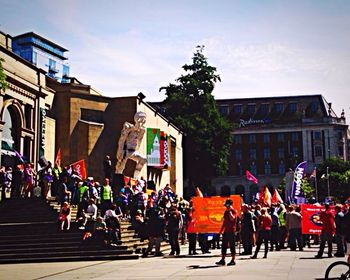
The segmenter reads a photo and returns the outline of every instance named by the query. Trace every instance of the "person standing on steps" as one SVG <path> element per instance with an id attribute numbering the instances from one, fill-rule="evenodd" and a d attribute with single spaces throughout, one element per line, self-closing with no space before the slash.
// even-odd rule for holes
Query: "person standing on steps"
<path id="1" fill-rule="evenodd" d="M 216 262 L 217 265 L 225 265 L 225 259 L 228 246 L 230 247 L 231 257 L 231 261 L 227 264 L 228 266 L 235 265 L 235 258 L 236 254 L 235 241 L 236 228 L 238 219 L 236 211 L 232 208 L 233 203 L 231 199 L 227 199 L 224 205 L 226 208 L 225 213 L 224 211 L 223 223 L 220 231 L 219 234 L 223 234 L 222 245 L 221 254 L 222 252 L 222 257 L 220 261 Z"/>

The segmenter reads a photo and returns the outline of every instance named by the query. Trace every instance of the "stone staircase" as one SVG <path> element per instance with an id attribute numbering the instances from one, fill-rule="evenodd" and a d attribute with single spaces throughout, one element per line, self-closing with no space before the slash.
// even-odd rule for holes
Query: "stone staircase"
<path id="1" fill-rule="evenodd" d="M 148 247 L 148 240 L 146 240 L 142 241 L 141 239 L 137 237 L 137 235 L 135 231 L 131 229 L 131 225 L 129 221 L 121 221 L 121 244 L 127 247 L 129 251 L 130 250 L 134 251 L 135 254 L 142 254 L 144 250 Z M 48 202 L 50 206 L 55 212 L 59 213 L 61 208 L 60 204 L 56 201 L 54 197 L 50 197 L 52 198 L 49 198 Z M 170 246 L 168 242 L 163 241 L 161 245 L 161 252 L 165 253 L 166 252 L 170 250 Z M 72 205 L 71 210 L 72 221 L 76 221 L 77 217 L 77 207 Z"/>
<path id="2" fill-rule="evenodd" d="M 75 223 L 72 223 L 70 232 L 62 232 L 58 230 L 58 213 L 43 199 L 31 198 L 33 199 L 24 199 L 6 200 L 0 204 L 0 263 L 41 262 L 71 261 L 90 260 L 99 260 L 136 259 L 140 256 L 134 253 L 134 245 L 141 245 L 127 239 L 132 233 L 125 230 L 125 243 L 117 246 L 103 247 L 82 246 L 83 233 L 77 229 Z"/>

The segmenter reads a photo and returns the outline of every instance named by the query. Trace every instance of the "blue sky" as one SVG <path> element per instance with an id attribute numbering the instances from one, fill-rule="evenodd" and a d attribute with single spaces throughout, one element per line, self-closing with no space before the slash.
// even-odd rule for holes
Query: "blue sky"
<path id="1" fill-rule="evenodd" d="M 331 103 L 339 116 L 342 108 L 346 109 L 346 116 L 350 118 L 349 101 L 350 79 L 350 1 L 297 1 L 251 1 L 165 0 L 91 1 L 87 0 L 63 1 L 14 0 L 8 1 L 0 0 L 1 13 L 0 30 L 13 36 L 26 32 L 33 31 L 68 49 L 68 54 L 71 74 L 83 82 L 91 85 L 104 95 L 111 96 L 128 96 L 143 92 L 147 101 L 159 101 L 164 99 L 164 94 L 159 93 L 159 88 L 173 82 L 182 73 L 181 66 L 191 62 L 191 58 L 196 46 L 200 44 L 205 45 L 205 54 L 210 64 L 216 67 L 223 81 L 216 86 L 214 94 L 217 99 L 229 98 L 315 94 L 322 94 Z"/>

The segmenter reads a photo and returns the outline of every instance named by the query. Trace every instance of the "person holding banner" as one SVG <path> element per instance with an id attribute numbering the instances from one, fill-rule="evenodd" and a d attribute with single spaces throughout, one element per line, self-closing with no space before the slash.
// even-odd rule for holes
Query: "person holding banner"
<path id="1" fill-rule="evenodd" d="M 335 222 L 333 214 L 331 212 L 330 205 L 329 203 L 325 203 L 325 211 L 320 213 L 320 219 L 322 223 L 321 239 L 320 248 L 317 255 L 316 254 L 315 258 L 322 258 L 322 257 L 324 250 L 326 241 L 327 242 L 328 250 L 328 256 L 329 258 L 333 257 L 332 252 L 332 244 L 333 236 L 335 233 Z"/>
<path id="2" fill-rule="evenodd" d="M 217 265 L 225 265 L 225 259 L 228 246 L 230 247 L 231 257 L 232 257 L 231 261 L 226 265 L 230 266 L 235 265 L 236 248 L 235 247 L 235 237 L 237 221 L 238 219 L 236 211 L 232 208 L 233 202 L 231 199 L 227 199 L 225 203 L 226 209 L 224 213 L 223 222 L 222 226 L 220 230 L 219 234 L 223 234 L 222 245 L 222 257 L 220 261 L 216 262 Z"/>

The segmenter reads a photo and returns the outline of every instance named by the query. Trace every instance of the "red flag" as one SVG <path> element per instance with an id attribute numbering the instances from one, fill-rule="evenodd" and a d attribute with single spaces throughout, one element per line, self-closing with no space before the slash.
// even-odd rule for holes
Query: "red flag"
<path id="1" fill-rule="evenodd" d="M 310 178 L 311 179 L 312 178 L 316 178 L 316 168 L 315 168 L 310 175 L 309 179 Z"/>
<path id="2" fill-rule="evenodd" d="M 272 197 L 271 202 L 272 204 L 283 203 L 283 201 L 277 189 L 275 189 Z"/>
<path id="3" fill-rule="evenodd" d="M 252 181 L 256 184 L 258 184 L 258 182 L 257 178 L 252 175 L 247 169 L 246 172 L 246 179 Z"/>
<path id="4" fill-rule="evenodd" d="M 196 193 L 196 196 L 199 197 L 204 197 L 203 194 L 199 188 L 200 187 L 196 187 L 196 191 L 195 189 Z"/>
<path id="5" fill-rule="evenodd" d="M 74 171 L 78 173 L 78 175 L 83 179 L 81 180 L 85 180 L 87 176 L 86 177 L 86 173 L 85 160 L 81 160 L 72 164 L 71 165 Z"/>
<path id="6" fill-rule="evenodd" d="M 61 164 L 61 152 L 59 147 L 55 161 L 55 165 L 56 163 L 60 168 Z"/>
<path id="7" fill-rule="evenodd" d="M 271 206 L 271 194 L 267 186 L 263 186 L 260 191 L 260 194 L 259 198 L 258 203 L 263 205 L 266 206 Z"/>

